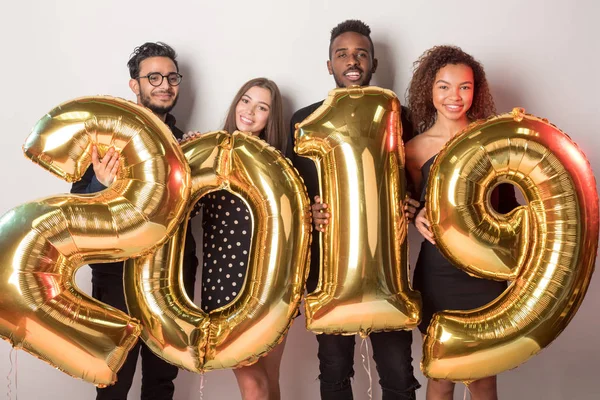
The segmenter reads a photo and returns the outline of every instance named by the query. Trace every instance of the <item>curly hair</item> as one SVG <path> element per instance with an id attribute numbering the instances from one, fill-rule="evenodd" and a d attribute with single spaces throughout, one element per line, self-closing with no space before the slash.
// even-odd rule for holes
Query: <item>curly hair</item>
<path id="1" fill-rule="evenodd" d="M 374 46 L 371 37 L 370 38 L 371 31 L 370 27 L 361 20 L 347 20 L 340 23 L 335 27 L 331 31 L 330 43 L 329 48 L 329 57 L 331 60 L 331 54 L 333 41 L 339 36 L 347 32 L 354 32 L 366 37 L 369 41 L 370 45 L 371 56 L 374 57 Z"/>
<path id="2" fill-rule="evenodd" d="M 472 69 L 474 78 L 474 93 L 472 105 L 467 113 L 468 120 L 474 120 L 487 118 L 495 113 L 495 105 L 488 84 L 483 66 L 470 55 L 466 53 L 458 47 L 454 46 L 443 45 L 434 47 L 424 52 L 413 65 L 413 76 L 407 91 L 407 105 L 410 110 L 412 122 L 416 132 L 421 133 L 431 128 L 435 122 L 437 113 L 433 103 L 432 92 L 436 75 L 440 69 L 447 65 L 466 65 Z"/>
<path id="3" fill-rule="evenodd" d="M 141 62 L 146 59 L 152 57 L 166 57 L 171 59 L 175 65 L 178 72 L 178 64 L 176 59 L 177 55 L 174 49 L 166 43 L 160 42 L 146 42 L 140 46 L 136 47 L 131 55 L 127 65 L 132 79 L 138 78 L 140 69 Z"/>

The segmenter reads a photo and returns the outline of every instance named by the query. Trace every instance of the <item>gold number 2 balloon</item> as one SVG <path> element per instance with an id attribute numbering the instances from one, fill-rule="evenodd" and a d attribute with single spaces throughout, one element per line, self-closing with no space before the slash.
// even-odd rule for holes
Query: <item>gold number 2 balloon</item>
<path id="1" fill-rule="evenodd" d="M 322 234 L 321 259 L 321 271 L 317 289 L 305 298 L 307 328 L 317 333 L 367 335 L 371 332 L 414 328 L 419 323 L 421 306 L 419 293 L 411 290 L 408 280 L 407 223 L 402 212 L 405 195 L 404 158 L 400 118 L 401 109 L 399 101 L 393 92 L 375 87 L 352 87 L 332 90 L 323 105 L 297 126 L 295 150 L 299 155 L 311 158 L 316 162 L 323 201 L 328 204 L 331 217 L 327 230 Z"/>
<path id="2" fill-rule="evenodd" d="M 108 97 L 89 97 L 69 101 L 53 109 L 36 124 L 24 147 L 25 154 L 45 169 L 70 182 L 79 180 L 90 164 L 92 146 L 97 145 L 102 156 L 111 145 L 120 153 L 120 171 L 115 181 L 107 190 L 91 195 L 60 195 L 17 206 L 0 218 L 0 337 L 71 375 L 102 386 L 115 382 L 116 374 L 140 334 L 139 323 L 124 313 L 90 298 L 78 290 L 73 279 L 75 271 L 84 264 L 121 260 L 150 251 L 174 233 L 183 216 L 190 192 L 189 169 L 182 152 L 167 126 L 148 110 L 127 101 Z"/>
<path id="3" fill-rule="evenodd" d="M 513 281 L 508 289 L 494 301 L 478 309 L 467 311 L 447 311 L 434 315 L 425 340 L 422 368 L 427 377 L 466 381 L 493 375 L 518 366 L 543 349 L 562 332 L 576 312 L 584 297 L 593 272 L 598 243 L 599 213 L 595 179 L 588 161 L 571 139 L 547 121 L 525 114 L 520 108 L 509 113 L 472 125 L 446 145 L 432 167 L 428 184 L 428 212 L 438 248 L 456 266 L 477 277 Z M 502 182 L 510 182 L 521 190 L 528 204 L 503 216 L 491 208 L 489 199 L 493 188 Z"/>
<path id="4" fill-rule="evenodd" d="M 197 139 L 181 145 L 189 164 L 192 176 L 191 201 L 187 208 L 188 216 L 199 198 L 212 191 L 225 189 L 240 196 L 247 204 L 253 219 L 252 238 L 246 277 L 238 295 L 231 303 L 207 314 L 193 304 L 186 295 L 180 278 L 186 223 L 181 223 L 179 232 L 162 248 L 152 255 L 129 261 L 125 273 L 125 290 L 128 307 L 132 315 L 141 320 L 144 328 L 141 337 L 156 354 L 173 364 L 194 372 L 235 367 L 251 364 L 282 340 L 294 317 L 304 288 L 311 228 L 308 197 L 303 182 L 289 161 L 265 142 L 251 135 L 239 132 L 231 134 L 222 131 L 204 134 Z M 229 268 L 225 262 L 217 262 L 213 268 Z"/>

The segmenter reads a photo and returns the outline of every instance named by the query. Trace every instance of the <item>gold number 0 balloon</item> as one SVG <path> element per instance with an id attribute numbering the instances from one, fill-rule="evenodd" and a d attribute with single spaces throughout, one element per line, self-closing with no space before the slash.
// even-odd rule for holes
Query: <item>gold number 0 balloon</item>
<path id="1" fill-rule="evenodd" d="M 140 333 L 139 323 L 124 313 L 90 298 L 79 291 L 73 280 L 74 273 L 83 264 L 122 260 L 151 250 L 173 234 L 181 219 L 189 196 L 189 169 L 181 151 L 168 128 L 148 110 L 127 101 L 108 97 L 88 97 L 67 102 L 52 110 L 37 123 L 24 146 L 25 154 L 46 169 L 69 181 L 78 181 L 90 164 L 92 145 L 97 145 L 102 156 L 111 145 L 121 153 L 119 176 L 109 189 L 93 195 L 63 195 L 50 197 L 16 207 L 5 214 L 0 220 L 0 336 L 30 353 L 71 375 L 102 386 L 115 382 L 116 374 Z"/>
<path id="2" fill-rule="evenodd" d="M 212 191 L 226 189 L 241 196 L 247 203 L 253 219 L 253 226 L 249 263 L 244 285 L 232 303 L 207 314 L 193 304 L 185 294 L 180 277 L 186 222 L 181 224 L 178 234 L 154 254 L 141 259 L 128 261 L 129 266 L 125 270 L 125 290 L 128 307 L 132 315 L 140 319 L 144 328 L 141 337 L 154 352 L 171 363 L 194 372 L 224 368 L 231 368 L 251 364 L 282 340 L 297 310 L 304 286 L 311 229 L 308 198 L 303 183 L 291 164 L 276 150 L 260 139 L 244 133 L 213 132 L 181 145 L 192 172 L 192 201 L 187 207 L 188 216 L 198 198 Z M 215 268 L 228 268 L 223 262 L 215 264 Z"/>
<path id="3" fill-rule="evenodd" d="M 404 157 L 400 120 L 401 106 L 393 92 L 375 87 L 352 88 L 332 90 L 324 104 L 296 128 L 296 152 L 300 155 L 312 158 L 317 164 L 323 201 L 328 204 L 332 217 L 322 238 L 320 279 L 316 290 L 305 299 L 307 328 L 318 333 L 367 335 L 371 332 L 414 328 L 420 320 L 420 295 L 410 289 L 408 281 L 407 224 L 403 212 L 403 201 L 405 196 Z"/>
<path id="4" fill-rule="evenodd" d="M 591 168 L 584 155 L 566 135 L 544 120 L 523 114 L 523 110 L 515 109 L 512 114 L 505 114 L 471 126 L 451 141 L 438 156 L 430 172 L 427 201 L 429 216 L 439 249 L 454 265 L 477 277 L 513 281 L 507 290 L 493 302 L 478 309 L 464 312 L 446 311 L 435 315 L 429 327 L 424 345 L 422 368 L 428 377 L 466 381 L 494 375 L 523 363 L 555 339 L 571 320 L 583 300 L 593 272 L 598 242 L 598 196 Z M 511 182 L 522 191 L 528 204 L 502 216 L 491 208 L 489 199 L 492 189 L 501 182 Z"/>

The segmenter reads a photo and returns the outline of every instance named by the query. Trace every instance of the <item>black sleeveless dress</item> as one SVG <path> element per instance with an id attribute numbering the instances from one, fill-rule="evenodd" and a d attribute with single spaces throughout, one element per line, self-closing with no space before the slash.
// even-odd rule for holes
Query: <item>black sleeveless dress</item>
<path id="1" fill-rule="evenodd" d="M 202 207 L 203 247 L 203 255 L 201 309 L 207 312 L 226 305 L 234 300 L 242 288 L 247 269 L 252 233 L 252 222 L 249 210 L 245 203 L 237 196 L 225 190 L 220 190 L 206 195 L 200 199 L 199 203 Z"/>
<path id="2" fill-rule="evenodd" d="M 446 310 L 467 310 L 483 306 L 498 297 L 508 287 L 506 282 L 476 278 L 453 266 L 430 241 L 424 240 L 421 247 L 414 273 L 413 282 L 413 287 L 421 292 L 423 304 L 423 317 L 419 329 L 424 335 L 434 313 Z M 495 209 L 501 213 L 509 212 L 518 205 L 515 196 L 514 187 L 509 184 L 501 184 L 492 192 L 491 201 Z M 436 155 L 425 163 L 421 168 L 424 184 L 428 181 L 429 171 Z M 421 197 L 422 205 L 425 200 L 426 189 L 424 186 Z"/>

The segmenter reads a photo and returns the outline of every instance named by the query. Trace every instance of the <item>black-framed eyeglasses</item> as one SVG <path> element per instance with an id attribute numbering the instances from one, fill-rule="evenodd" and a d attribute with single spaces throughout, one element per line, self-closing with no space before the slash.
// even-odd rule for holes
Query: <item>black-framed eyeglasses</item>
<path id="1" fill-rule="evenodd" d="M 181 74 L 173 72 L 167 75 L 163 75 L 158 72 L 154 72 L 145 76 L 141 76 L 136 79 L 147 78 L 149 83 L 153 86 L 156 87 L 160 86 L 163 82 L 164 78 L 167 78 L 167 82 L 168 82 L 170 86 L 178 86 L 181 82 L 183 76 Z"/>

